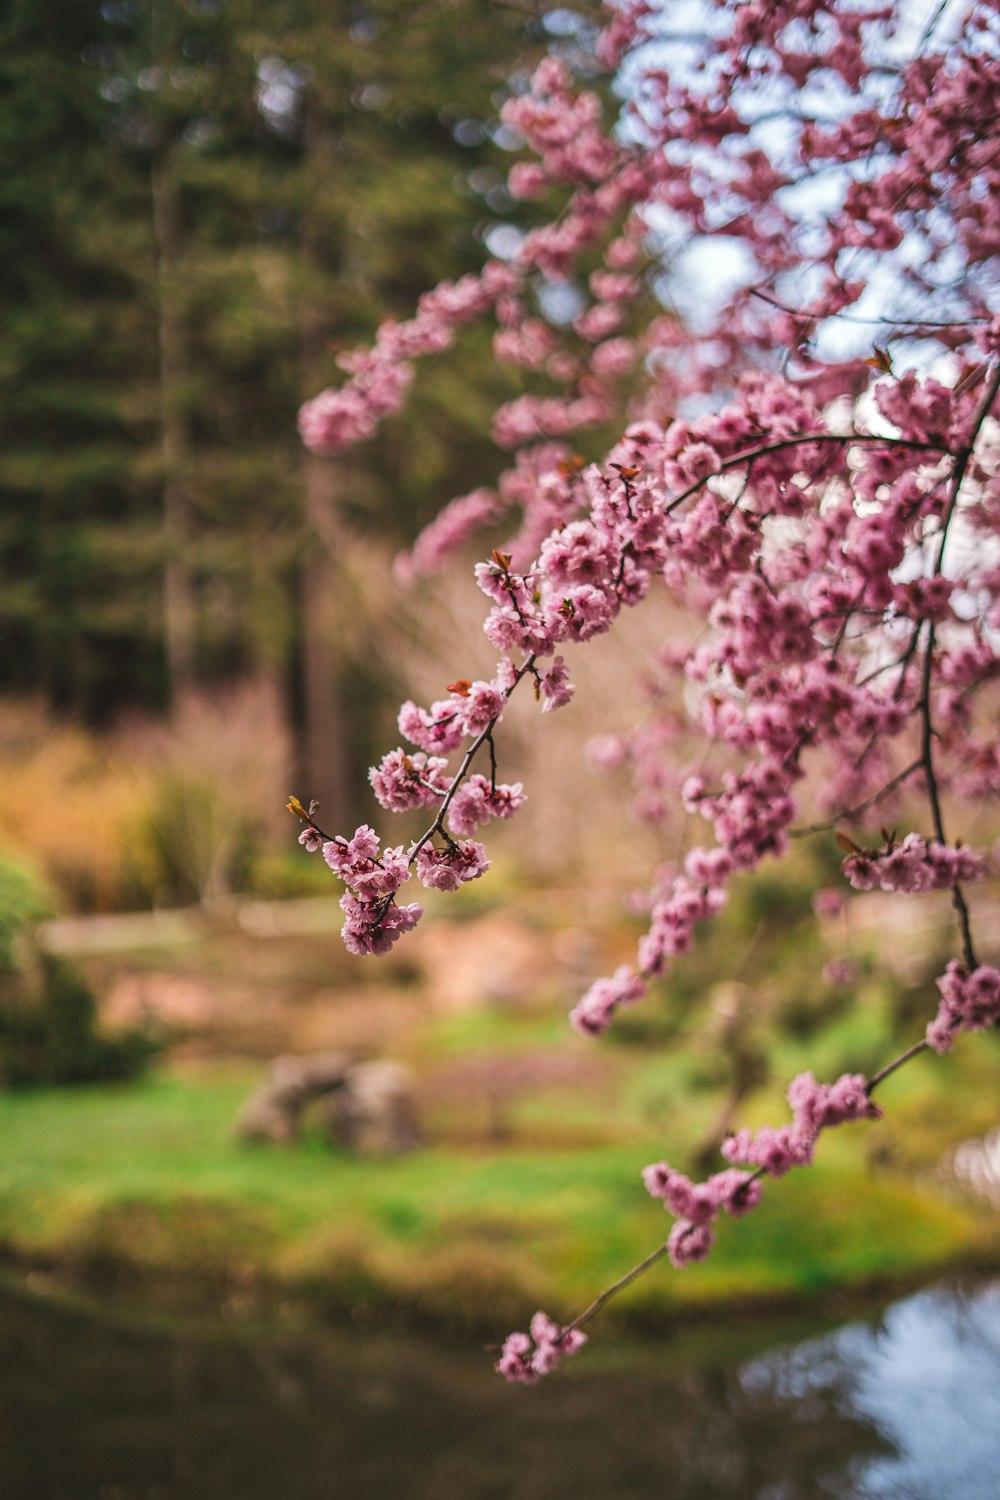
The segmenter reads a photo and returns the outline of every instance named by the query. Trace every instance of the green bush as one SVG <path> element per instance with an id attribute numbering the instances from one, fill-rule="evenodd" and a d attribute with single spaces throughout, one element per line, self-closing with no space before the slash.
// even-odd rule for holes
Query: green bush
<path id="1" fill-rule="evenodd" d="M 147 1032 L 133 1029 L 112 1035 L 105 1035 L 97 1029 L 95 1000 L 90 990 L 72 966 L 46 955 L 39 960 L 40 993 L 32 993 L 33 985 L 6 984 L 0 992 L 0 1085 L 11 1089 L 38 1084 L 60 1085 L 131 1078 L 143 1070 L 163 1044 Z"/>
<path id="2" fill-rule="evenodd" d="M 144 1031 L 132 1030 L 109 1036 L 98 1031 L 94 997 L 79 974 L 67 963 L 38 951 L 34 939 L 34 925 L 52 910 L 47 895 L 31 874 L 18 864 L 0 858 L 0 1087 L 14 1088 L 35 1084 L 64 1084 L 127 1078 L 141 1072 L 162 1044 Z"/>
<path id="3" fill-rule="evenodd" d="M 17 967 L 17 939 L 22 932 L 51 913 L 51 904 L 45 891 L 32 874 L 21 865 L 0 857 L 0 974 L 13 973 Z"/>

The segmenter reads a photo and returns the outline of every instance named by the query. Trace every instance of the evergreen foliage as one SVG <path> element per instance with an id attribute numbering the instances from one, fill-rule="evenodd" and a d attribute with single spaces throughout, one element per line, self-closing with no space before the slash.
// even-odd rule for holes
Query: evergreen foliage
<path id="1" fill-rule="evenodd" d="M 443 497 L 498 466 L 485 433 L 487 412 L 517 389 L 517 377 L 494 366 L 486 336 L 471 333 L 450 370 L 428 375 L 390 441 L 321 471 L 317 503 L 294 428 L 300 401 L 335 372 L 336 352 L 370 336 L 383 317 L 403 314 L 426 283 L 477 267 L 488 224 L 511 213 L 493 128 L 505 70 L 522 49 L 537 55 L 547 35 L 532 10 L 463 0 L 447 5 L 374 0 L 369 5 L 151 0 L 44 4 L 23 0 L 0 19 L 0 195 L 7 402 L 0 423 L 0 569 L 7 580 L 0 605 L 0 690 L 41 690 L 47 702 L 101 723 L 125 706 L 164 708 L 184 685 L 262 674 L 282 681 L 303 722 L 317 693 L 300 658 L 321 599 L 343 587 L 341 551 L 373 524 L 406 542 Z M 356 671 L 335 641 L 322 668 L 328 677 Z M 320 558 L 317 588 L 302 588 L 302 574 Z"/>
<path id="2" fill-rule="evenodd" d="M 29 872 L 8 860 L 0 858 L 0 1088 L 18 1088 L 30 1085 L 58 1085 L 130 1078 L 144 1070 L 162 1043 L 147 1031 L 135 1027 L 110 1036 L 98 1029 L 95 999 L 83 979 L 69 963 L 35 949 L 33 926 L 50 911 L 47 895 Z"/>
<path id="3" fill-rule="evenodd" d="M 47 956 L 42 959 L 40 992 L 28 998 L 6 996 L 0 1007 L 0 1085 L 9 1089 L 35 1085 L 63 1085 L 129 1079 L 142 1072 L 160 1049 L 160 1043 L 149 1033 L 135 1027 L 112 1036 L 101 1032 L 97 1025 L 95 999 L 83 979 L 69 964 Z"/>

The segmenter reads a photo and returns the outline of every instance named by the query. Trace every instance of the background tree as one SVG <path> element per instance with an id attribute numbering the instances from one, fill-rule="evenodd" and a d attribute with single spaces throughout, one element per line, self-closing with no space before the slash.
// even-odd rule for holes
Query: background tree
<path id="1" fill-rule="evenodd" d="M 341 700 L 373 701 L 387 668 L 373 653 L 364 614 L 376 603 L 364 580 L 373 541 L 408 540 L 439 498 L 495 467 L 485 415 L 518 381 L 493 365 L 485 333 L 471 331 L 453 368 L 422 380 L 391 442 L 335 464 L 303 455 L 293 433 L 298 405 L 334 369 L 335 354 L 406 310 L 435 273 L 458 277 L 478 264 L 489 226 L 511 215 L 494 125 L 510 59 L 548 45 L 543 10 L 470 1 L 443 7 L 378 0 L 366 7 L 233 0 L 221 5 L 126 0 L 66 7 L 13 3 L 4 14 L 6 249 L 12 272 L 4 287 L 8 384 L 2 468 L 3 687 L 41 690 L 49 702 L 99 722 L 129 706 L 165 707 L 188 687 L 251 674 L 278 681 L 298 727 L 298 753 L 311 785 L 339 806 L 368 754 L 366 713 L 343 714 Z"/>

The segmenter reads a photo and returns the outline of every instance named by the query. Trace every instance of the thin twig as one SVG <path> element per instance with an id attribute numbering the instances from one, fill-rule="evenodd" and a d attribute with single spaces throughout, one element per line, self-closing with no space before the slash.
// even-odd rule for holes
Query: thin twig
<path id="1" fill-rule="evenodd" d="M 843 312 L 810 314 L 789 307 L 774 297 L 756 288 L 750 288 L 750 295 L 800 321 L 819 322 L 832 318 L 862 326 L 877 326 L 944 329 L 971 326 L 990 322 L 990 318 L 974 316 L 962 319 L 940 320 L 884 316 L 864 317 Z"/>
<path id="2" fill-rule="evenodd" d="M 643 1275 L 667 1255 L 669 1241 L 664 1241 L 616 1281 L 597 1295 L 584 1311 L 562 1328 L 564 1334 L 580 1329 L 592 1320 L 610 1300 Z M 926 1040 L 921 1040 L 890 1061 L 866 1082 L 865 1091 L 869 1097 L 877 1087 L 913 1058 L 928 1050 L 929 1046 Z M 765 1168 L 759 1165 L 736 1190 L 734 1196 L 744 1193 L 751 1183 L 767 1175 Z"/>
<path id="3" fill-rule="evenodd" d="M 912 1058 L 929 1049 L 929 1043 L 925 1040 L 921 1040 L 899 1055 L 875 1074 L 867 1083 L 865 1092 L 870 1096 L 875 1088 Z"/>
<path id="4" fill-rule="evenodd" d="M 408 862 L 412 866 L 419 851 L 435 834 L 443 830 L 443 822 L 450 806 L 476 755 L 484 744 L 489 744 L 493 773 L 495 777 L 495 748 L 492 736 L 500 714 L 492 718 L 469 747 L 444 797 L 434 820 L 430 826 L 411 848 Z M 532 653 L 518 671 L 514 681 L 504 695 L 505 703 L 523 678 L 532 672 L 536 658 Z"/>
<path id="5" fill-rule="evenodd" d="M 830 821 L 788 830 L 789 836 L 797 838 L 833 830 L 839 824 L 852 821 L 875 805 L 915 772 L 923 767 L 923 759 L 918 759 L 896 775 L 880 789 L 862 802 L 835 815 Z"/>
<path id="6" fill-rule="evenodd" d="M 665 1241 L 617 1281 L 598 1295 L 588 1307 L 563 1329 L 564 1333 L 576 1330 L 592 1320 L 608 1301 L 642 1275 L 667 1254 L 669 1244 Z"/>
<path id="7" fill-rule="evenodd" d="M 937 453 L 943 456 L 949 455 L 953 450 L 941 442 L 879 436 L 872 434 L 837 434 L 820 432 L 795 435 L 743 451 L 721 462 L 718 469 L 694 482 L 676 495 L 664 508 L 664 514 L 669 514 L 703 487 L 711 479 L 763 456 L 815 443 L 854 446 L 858 444 L 904 448 Z"/>
<path id="8" fill-rule="evenodd" d="M 925 776 L 935 835 L 939 843 L 946 844 L 947 840 L 943 820 L 940 796 L 933 756 L 934 731 L 932 722 L 931 695 L 935 627 L 931 621 L 924 660 L 922 696 L 919 704 L 922 724 L 921 749 L 921 765 Z M 968 907 L 961 885 L 957 881 L 951 886 L 952 902 L 958 918 L 965 962 L 970 971 L 977 967 Z"/>
<path id="9" fill-rule="evenodd" d="M 921 761 L 925 775 L 935 835 L 941 844 L 947 843 L 938 784 L 933 760 L 933 731 L 931 697 L 935 627 L 930 621 L 924 659 L 920 708 L 922 729 L 921 746 Z M 952 472 L 951 492 L 939 539 L 934 571 L 935 576 L 941 574 L 950 526 L 956 512 L 962 484 L 974 451 L 976 441 L 1000 391 L 1000 363 L 998 361 L 989 385 L 977 410 L 965 443 L 957 452 Z M 961 935 L 964 961 L 970 971 L 978 967 L 972 935 L 968 905 L 961 884 L 956 881 L 951 887 L 952 901 L 958 920 Z"/>
<path id="10" fill-rule="evenodd" d="M 943 520 L 934 572 L 941 573 L 949 529 L 957 507 L 960 490 L 980 432 L 1000 392 L 1000 361 L 998 361 L 991 380 L 973 420 L 965 445 L 958 450 L 952 472 L 951 493 L 946 513 Z"/>

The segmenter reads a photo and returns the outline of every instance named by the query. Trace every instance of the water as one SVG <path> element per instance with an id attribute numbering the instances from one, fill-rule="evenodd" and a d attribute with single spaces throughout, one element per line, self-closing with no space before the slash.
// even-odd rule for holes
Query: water
<path id="1" fill-rule="evenodd" d="M 534 1392 L 505 1387 L 490 1371 L 488 1358 L 474 1347 L 362 1332 L 230 1332 L 186 1327 L 142 1328 L 10 1290 L 0 1292 L 0 1497 L 7 1500 L 401 1500 L 856 1500 L 995 1500 L 1000 1493 L 1000 1283 L 938 1287 L 890 1305 L 879 1317 L 792 1339 L 773 1325 L 733 1326 L 707 1339 L 598 1346 Z"/>

